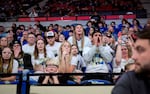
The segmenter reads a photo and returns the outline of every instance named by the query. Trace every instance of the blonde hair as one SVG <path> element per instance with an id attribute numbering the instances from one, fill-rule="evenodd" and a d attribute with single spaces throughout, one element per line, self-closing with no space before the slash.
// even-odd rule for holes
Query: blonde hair
<path id="1" fill-rule="evenodd" d="M 132 54 L 132 49 L 130 45 L 122 45 L 127 48 L 128 52 L 128 58 L 131 58 Z"/>
<path id="2" fill-rule="evenodd" d="M 76 36 L 76 32 L 75 31 L 77 26 L 81 26 L 82 28 L 84 27 L 80 24 L 79 24 L 75 26 L 75 29 L 73 33 L 73 44 L 77 45 L 78 47 Z M 83 31 L 82 36 L 81 47 L 83 51 L 84 43 L 84 34 L 85 36 L 84 32 L 84 28 Z"/>
<path id="3" fill-rule="evenodd" d="M 55 58 L 49 58 L 46 60 L 46 64 L 50 64 L 58 66 L 58 63 Z"/>
<path id="4" fill-rule="evenodd" d="M 70 62 L 71 62 L 72 57 L 71 52 L 71 45 L 68 41 L 64 41 L 61 45 L 59 51 L 58 57 L 59 67 L 59 72 L 66 73 L 70 72 L 68 67 L 65 66 L 71 66 Z M 62 47 L 66 44 L 64 43 L 68 43 L 70 46 L 70 50 L 69 55 L 70 53 L 69 58 L 66 62 L 67 65 L 63 65 L 62 62 L 62 52 L 63 54 Z M 65 68 L 66 68 L 66 69 L 65 70 Z"/>

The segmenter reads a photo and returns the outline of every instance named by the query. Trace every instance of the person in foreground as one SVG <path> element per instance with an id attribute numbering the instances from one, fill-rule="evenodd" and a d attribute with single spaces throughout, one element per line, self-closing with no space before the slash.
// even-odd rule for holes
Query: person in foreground
<path id="1" fill-rule="evenodd" d="M 116 84 L 112 91 L 112 94 L 150 94 L 150 60 L 149 56 L 150 50 L 150 28 L 146 28 L 148 29 L 145 29 L 137 34 L 137 39 L 134 44 L 133 54 L 132 58 L 134 59 L 136 63 L 135 62 L 135 67 L 134 71 L 130 71 L 123 74 Z"/>

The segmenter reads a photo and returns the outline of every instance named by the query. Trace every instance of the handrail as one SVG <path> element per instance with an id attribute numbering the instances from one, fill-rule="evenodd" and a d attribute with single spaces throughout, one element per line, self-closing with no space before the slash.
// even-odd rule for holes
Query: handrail
<path id="1" fill-rule="evenodd" d="M 36 73 L 32 74 L 27 74 L 26 88 L 27 94 L 31 93 L 30 92 L 30 87 L 31 85 L 44 86 L 48 86 L 44 84 L 38 84 L 40 83 L 36 84 L 31 84 L 29 78 L 30 80 L 30 76 L 38 76 L 41 75 L 39 76 L 44 75 L 66 75 L 64 76 L 70 75 L 68 76 L 75 75 L 81 75 L 88 76 L 86 75 L 95 76 L 93 75 L 100 76 L 106 76 L 104 75 L 109 76 L 120 75 L 123 73 Z M 82 84 L 76 85 L 78 84 L 69 85 L 57 84 L 53 84 L 51 85 L 47 85 L 50 86 L 86 86 L 84 85 L 80 85 Z M 110 83 L 110 84 L 90 84 L 90 86 L 94 86 L 101 85 L 99 86 L 103 85 L 101 86 L 107 86 L 105 85 L 110 86 L 114 85 L 114 83 Z M 92 79 L 94 80 L 93 83 L 94 83 L 95 80 L 96 82 L 96 79 Z M 85 85 L 88 86 L 89 86 L 89 84 Z M 92 80 L 88 80 L 91 81 L 92 83 Z M 100 81 L 100 80 L 101 79 L 97 80 Z M 87 80 L 86 82 L 88 82 Z"/>
<path id="2" fill-rule="evenodd" d="M 7 76 L 17 76 L 19 78 L 16 80 L 11 82 L 7 81 L 3 81 L 5 82 L 1 81 L 2 83 L 0 85 L 1 85 L 4 84 L 2 85 L 6 84 L 10 84 L 14 85 L 17 84 L 17 87 L 16 94 L 21 94 L 22 92 L 21 87 L 22 89 L 22 74 L 18 73 L 0 73 L 0 77 Z"/>
<path id="3" fill-rule="evenodd" d="M 41 86 L 45 86 L 47 85 L 37 84 L 31 84 L 29 79 L 31 75 L 32 76 L 47 75 L 62 75 L 66 76 L 69 75 L 67 76 L 75 75 L 79 75 L 90 76 L 88 75 L 92 76 L 96 75 L 97 76 L 103 76 L 107 75 L 105 76 L 111 76 L 109 77 L 116 75 L 120 75 L 123 73 L 33 73 L 35 74 L 31 73 L 28 73 L 27 76 L 27 80 L 25 81 L 22 80 L 22 74 L 20 73 L 10 73 L 6 74 L 4 73 L 0 73 L 0 76 L 10 76 L 14 75 L 20 77 L 18 78 L 16 83 L 2 83 L 5 84 L 13 84 L 11 85 L 17 84 L 17 87 L 16 94 L 25 94 L 25 93 L 23 93 L 22 89 L 25 89 L 26 87 L 26 94 L 30 94 L 30 86 L 33 85 Z M 90 86 L 112 86 L 115 84 L 113 83 L 109 83 L 107 81 L 107 80 L 105 81 L 102 79 L 103 80 L 99 79 L 91 79 L 88 81 L 89 80 L 85 80 L 82 82 L 87 82 L 96 83 L 94 84 L 90 84 Z M 53 84 L 49 86 L 89 86 L 89 84 L 88 84 L 81 85 L 83 84 L 76 85 L 78 84 L 70 85 L 65 85 L 59 84 L 61 85 L 57 84 Z M 106 83 L 105 82 L 109 84 L 102 84 L 99 83 L 103 83 L 100 81 L 104 81 L 104 83 Z M 23 83 L 25 84 L 25 88 L 21 88 L 23 87 Z"/>

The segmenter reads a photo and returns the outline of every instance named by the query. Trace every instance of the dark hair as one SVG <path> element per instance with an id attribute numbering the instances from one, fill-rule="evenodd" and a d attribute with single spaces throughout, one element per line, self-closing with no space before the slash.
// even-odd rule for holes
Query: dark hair
<path id="1" fill-rule="evenodd" d="M 96 28 L 92 34 L 92 38 L 95 33 L 98 33 L 103 34 L 97 29 Z"/>
<path id="2" fill-rule="evenodd" d="M 36 41 L 36 44 L 35 44 L 35 50 L 34 50 L 34 59 L 38 59 L 39 58 L 39 51 L 38 52 L 37 43 L 39 40 L 42 40 L 44 42 L 44 44 L 46 44 L 45 41 L 43 39 L 40 39 Z M 44 47 L 44 57 L 47 57 L 47 54 L 46 54 L 46 48 Z M 45 46 L 45 45 L 44 46 Z"/>
<path id="3" fill-rule="evenodd" d="M 136 23 L 139 27 L 140 25 L 140 24 L 139 20 L 135 19 L 132 20 L 133 25 L 135 20 L 136 22 Z"/>
<path id="4" fill-rule="evenodd" d="M 24 65 L 24 69 L 28 69 L 33 70 L 33 67 L 31 59 L 31 55 L 27 53 L 24 53 L 23 59 Z"/>
<path id="5" fill-rule="evenodd" d="M 136 34 L 137 38 L 140 39 L 148 39 L 150 42 L 150 28 L 146 28 L 141 31 L 138 31 Z"/>

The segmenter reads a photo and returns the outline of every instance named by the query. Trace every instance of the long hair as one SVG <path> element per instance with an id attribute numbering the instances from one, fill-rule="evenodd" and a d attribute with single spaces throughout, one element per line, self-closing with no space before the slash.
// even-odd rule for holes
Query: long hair
<path id="1" fill-rule="evenodd" d="M 46 51 L 45 43 L 43 39 L 41 39 L 37 40 L 36 43 L 34 53 L 34 59 L 38 59 L 39 57 L 39 52 L 37 46 L 37 42 L 40 40 L 42 40 L 44 43 L 44 57 L 46 57 L 47 56 Z"/>
<path id="2" fill-rule="evenodd" d="M 69 69 L 61 63 L 62 61 L 62 53 L 63 55 L 62 47 L 66 44 L 64 43 L 68 43 L 70 46 L 70 50 L 69 55 L 70 53 L 68 61 L 66 61 L 66 64 L 68 64 L 68 66 L 71 66 L 71 61 L 72 57 L 71 52 L 71 45 L 68 41 L 64 41 L 61 45 L 59 51 L 58 58 L 59 68 L 59 72 L 64 72 L 62 73 L 69 72 Z M 66 68 L 68 69 L 63 69 Z"/>
<path id="3" fill-rule="evenodd" d="M 81 26 L 82 28 L 84 27 L 80 24 L 79 24 L 75 26 L 75 29 L 73 33 L 73 44 L 76 44 L 78 47 L 76 36 L 76 28 L 77 26 Z M 83 51 L 84 43 L 84 38 L 85 34 L 84 33 L 84 28 L 83 30 L 82 37 L 81 48 Z"/>
<path id="4" fill-rule="evenodd" d="M 0 60 L 0 74 L 1 72 L 4 73 L 12 73 L 13 65 L 14 61 L 14 57 L 13 52 L 10 47 L 5 47 L 4 49 L 3 47 L 3 51 L 5 48 L 9 48 L 12 52 L 12 53 L 9 60 L 9 64 L 6 71 L 3 71 L 3 66 L 4 60 L 1 55 Z"/>

